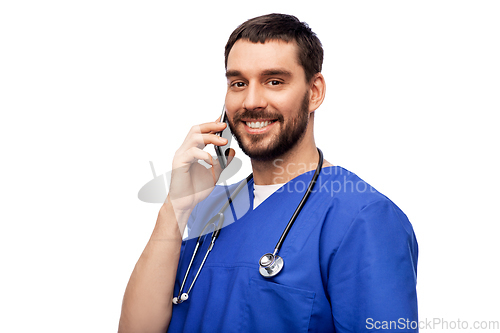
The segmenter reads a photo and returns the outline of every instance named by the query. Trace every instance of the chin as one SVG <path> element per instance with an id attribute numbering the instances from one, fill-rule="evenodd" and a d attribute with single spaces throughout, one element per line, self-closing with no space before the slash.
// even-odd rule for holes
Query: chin
<path id="1" fill-rule="evenodd" d="M 296 144 L 292 144 L 285 145 L 274 141 L 267 144 L 262 142 L 258 144 L 242 144 L 238 142 L 240 147 L 243 152 L 253 160 L 258 161 L 266 162 L 270 162 L 275 160 L 279 158 L 291 150 Z"/>

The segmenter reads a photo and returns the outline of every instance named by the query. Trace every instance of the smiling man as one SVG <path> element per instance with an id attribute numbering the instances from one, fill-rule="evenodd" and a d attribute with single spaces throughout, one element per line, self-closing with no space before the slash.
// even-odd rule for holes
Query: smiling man
<path id="1" fill-rule="evenodd" d="M 314 87 L 315 99 L 314 110 L 320 104 L 324 96 L 324 81 L 321 74 L 317 73 L 313 80 L 306 80 L 304 71 L 297 58 L 298 46 L 294 43 L 287 43 L 279 40 L 269 41 L 265 43 L 257 43 L 240 39 L 233 45 L 228 58 L 226 75 L 228 83 L 228 91 L 226 97 L 226 108 L 231 120 L 229 124 L 233 133 L 244 153 L 248 155 L 254 161 L 262 161 L 267 162 L 290 151 L 293 147 L 297 150 L 313 152 L 316 157 L 316 151 L 312 134 L 304 135 L 308 129 L 310 109 L 310 86 Z M 312 121 L 309 128 L 312 132 Z"/>
<path id="2" fill-rule="evenodd" d="M 152 235 L 132 274 L 124 296 L 119 332 L 211 332 L 359 332 L 372 330 L 374 321 L 417 322 L 416 279 L 417 243 L 409 220 L 396 205 L 354 174 L 325 160 L 314 142 L 314 115 L 325 97 L 325 81 L 321 72 L 323 53 L 320 41 L 306 24 L 289 15 L 271 14 L 249 20 L 237 28 L 229 38 L 225 52 L 227 87 L 225 105 L 229 125 L 243 152 L 251 158 L 253 177 L 227 188 L 214 185 L 222 171 L 216 159 L 203 149 L 209 144 L 221 146 L 228 142 L 215 134 L 227 126 L 219 121 L 194 126 L 174 156 L 172 178 L 168 197 L 161 209 Z M 210 164 L 209 169 L 199 164 L 200 159 Z M 402 331 L 400 326 L 386 330 Z M 404 332 L 413 331 L 413 327 L 405 327 Z"/>

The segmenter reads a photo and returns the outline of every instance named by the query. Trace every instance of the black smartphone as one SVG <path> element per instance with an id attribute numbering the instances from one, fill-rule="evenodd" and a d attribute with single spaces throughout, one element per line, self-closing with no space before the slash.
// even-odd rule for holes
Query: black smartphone
<path id="1" fill-rule="evenodd" d="M 225 169 L 227 165 L 227 157 L 229 154 L 229 150 L 231 142 L 232 136 L 227 119 L 226 110 L 224 104 L 222 111 L 221 118 L 220 122 L 224 122 L 228 125 L 226 127 L 223 131 L 216 133 L 216 134 L 228 140 L 227 144 L 223 146 L 215 146 L 216 153 L 219 161 L 220 166 L 221 164 L 222 169 Z"/>

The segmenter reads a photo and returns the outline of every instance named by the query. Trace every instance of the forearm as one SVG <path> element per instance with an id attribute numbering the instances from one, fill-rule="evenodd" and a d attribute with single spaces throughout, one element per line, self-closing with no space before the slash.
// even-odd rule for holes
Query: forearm
<path id="1" fill-rule="evenodd" d="M 182 239 L 175 214 L 169 200 L 160 210 L 154 231 L 134 269 L 126 289 L 123 301 L 119 329 L 119 333 L 134 332 L 166 332 L 171 316 L 173 292 Z M 181 219 L 185 218 L 177 216 Z"/>

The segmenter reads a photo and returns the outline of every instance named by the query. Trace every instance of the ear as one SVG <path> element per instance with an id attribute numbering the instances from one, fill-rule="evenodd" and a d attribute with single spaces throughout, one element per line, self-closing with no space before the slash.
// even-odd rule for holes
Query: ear
<path id="1" fill-rule="evenodd" d="M 316 73 L 313 77 L 310 82 L 310 86 L 309 107 L 309 113 L 314 112 L 322 103 L 325 97 L 326 87 L 325 81 L 323 75 L 320 73 Z"/>

